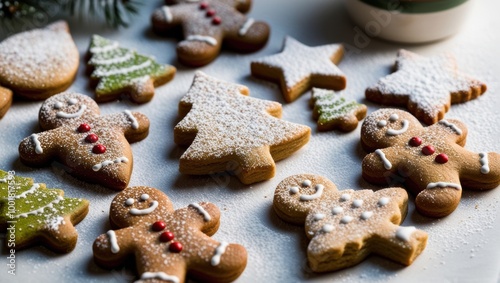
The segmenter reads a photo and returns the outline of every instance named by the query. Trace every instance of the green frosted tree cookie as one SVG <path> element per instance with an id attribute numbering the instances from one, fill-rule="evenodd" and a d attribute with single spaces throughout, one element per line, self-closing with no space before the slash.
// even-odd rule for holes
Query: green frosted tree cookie
<path id="1" fill-rule="evenodd" d="M 91 77 L 92 80 L 97 81 L 96 94 L 95 100 L 99 102 L 111 101 L 117 99 L 123 94 L 128 94 L 133 102 L 140 103 L 144 103 L 150 101 L 154 95 L 155 87 L 165 84 L 173 78 L 176 71 L 175 67 L 168 65 L 160 65 L 153 58 L 139 54 L 133 50 L 119 47 L 117 42 L 109 40 L 97 35 L 93 35 L 89 50 L 91 57 L 88 64 L 93 70 Z"/>
<path id="2" fill-rule="evenodd" d="M 365 117 L 367 112 L 367 108 L 365 104 L 360 104 L 353 100 L 348 100 L 342 95 L 331 90 L 313 88 L 310 103 L 311 107 L 313 107 L 313 117 L 317 122 L 317 127 L 319 131 L 326 131 L 336 129 L 346 132 L 354 130 L 357 126 L 359 121 Z"/>
<path id="3" fill-rule="evenodd" d="M 8 231 L 5 242 L 8 250 L 14 249 L 18 250 L 36 243 L 40 243 L 57 252 L 69 252 L 74 249 L 78 236 L 76 229 L 73 225 L 78 223 L 87 216 L 89 203 L 86 199 L 72 198 L 65 198 L 62 190 L 46 188 L 45 184 L 33 182 L 33 179 L 14 176 L 14 172 L 7 172 L 0 170 L 0 231 Z"/>

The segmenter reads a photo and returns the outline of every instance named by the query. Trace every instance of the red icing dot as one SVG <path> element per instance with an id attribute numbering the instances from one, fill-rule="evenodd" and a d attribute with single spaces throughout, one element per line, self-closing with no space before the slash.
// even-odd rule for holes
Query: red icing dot
<path id="1" fill-rule="evenodd" d="M 87 132 L 91 130 L 91 127 L 87 124 L 83 123 L 85 124 L 81 124 L 78 128 L 78 130 L 77 128 L 78 132 L 82 133 Z"/>
<path id="2" fill-rule="evenodd" d="M 414 147 L 417 147 L 421 145 L 422 143 L 422 139 L 418 137 L 412 137 L 409 142 L 410 145 Z"/>
<path id="3" fill-rule="evenodd" d="M 200 9 L 204 10 L 208 8 L 208 6 L 209 6 L 207 2 L 201 2 L 199 8 L 200 6 Z"/>
<path id="4" fill-rule="evenodd" d="M 101 144 L 98 144 L 93 147 L 92 152 L 96 154 L 100 154 L 105 153 L 106 149 L 106 147 L 105 146 Z"/>
<path id="5" fill-rule="evenodd" d="M 428 146 L 424 146 L 421 151 L 424 155 L 432 155 L 435 151 L 434 147 L 430 145 L 426 145 Z"/>
<path id="6" fill-rule="evenodd" d="M 152 227 L 153 231 L 161 231 L 165 229 L 166 225 L 163 221 L 155 221 L 157 222 L 153 223 Z M 172 236 L 173 238 L 173 235 Z"/>
<path id="7" fill-rule="evenodd" d="M 182 251 L 183 247 L 181 243 L 174 241 L 176 242 L 172 242 L 169 246 L 169 250 L 172 252 L 178 253 Z"/>
<path id="8" fill-rule="evenodd" d="M 92 133 L 93 134 L 89 134 L 85 139 L 85 141 L 90 143 L 94 143 L 98 141 L 98 137 L 97 135 Z"/>
<path id="9" fill-rule="evenodd" d="M 164 232 L 160 235 L 160 241 L 164 242 L 168 242 L 174 239 L 174 234 L 172 232 L 168 231 Z"/>
<path id="10" fill-rule="evenodd" d="M 442 164 L 449 162 L 447 161 L 449 160 L 447 155 L 443 153 L 442 153 L 438 155 L 437 155 L 435 159 L 436 162 Z"/>
<path id="11" fill-rule="evenodd" d="M 213 9 L 208 9 L 206 13 L 207 18 L 208 17 L 211 17 L 215 15 L 216 13 L 217 12 Z"/>
<path id="12" fill-rule="evenodd" d="M 214 18 L 213 16 L 212 23 L 212 24 L 217 25 L 221 24 L 221 18 L 217 16 L 215 16 Z"/>

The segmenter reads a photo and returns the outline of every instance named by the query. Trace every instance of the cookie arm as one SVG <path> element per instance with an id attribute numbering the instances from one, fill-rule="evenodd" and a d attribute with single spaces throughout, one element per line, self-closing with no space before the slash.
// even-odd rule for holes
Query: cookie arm
<path id="1" fill-rule="evenodd" d="M 465 145 L 468 132 L 468 130 L 465 124 L 458 120 L 452 119 L 443 119 L 437 123 L 429 127 L 428 126 L 428 131 L 432 132 L 439 136 L 441 136 L 445 139 L 451 142 L 454 142 L 463 147 Z"/>
<path id="2" fill-rule="evenodd" d="M 363 178 L 369 182 L 377 184 L 385 184 L 394 185 L 398 183 L 402 183 L 405 179 L 398 174 L 399 169 L 399 160 L 397 152 L 390 148 L 385 149 L 378 149 L 371 153 L 366 156 L 365 157 L 362 162 L 362 174 Z"/>
<path id="3" fill-rule="evenodd" d="M 151 17 L 151 21 L 155 32 L 162 34 L 166 33 L 176 26 L 180 25 L 184 20 L 185 15 L 184 15 L 182 7 L 181 9 L 175 5 L 164 5 L 154 11 Z"/>
<path id="4" fill-rule="evenodd" d="M 94 261 L 99 265 L 106 268 L 113 268 L 122 265 L 129 255 L 133 254 L 135 247 L 135 243 L 132 236 L 133 230 L 133 226 L 118 230 L 110 230 L 106 233 L 98 236 L 93 245 L 93 249 Z"/>
<path id="5" fill-rule="evenodd" d="M 500 154 L 495 152 L 482 152 L 478 153 L 470 152 L 466 152 L 460 165 L 460 178 L 462 185 L 466 188 L 482 190 L 485 189 L 492 189 L 497 187 L 500 183 Z"/>
<path id="6" fill-rule="evenodd" d="M 220 211 L 217 206 L 211 203 L 205 202 L 199 203 L 191 203 L 189 206 L 175 211 L 176 217 L 190 223 L 190 226 L 194 228 L 199 230 L 205 234 L 211 236 L 216 233 L 219 227 L 220 223 Z"/>
<path id="7" fill-rule="evenodd" d="M 148 136 L 149 132 L 150 121 L 147 116 L 139 112 L 133 112 L 126 110 L 121 113 L 109 115 L 104 118 L 105 123 L 109 123 L 118 127 L 124 134 L 126 139 L 131 143 L 139 141 L 144 139 Z"/>
<path id="8" fill-rule="evenodd" d="M 42 166 L 50 163 L 57 153 L 59 145 L 59 143 L 55 141 L 56 137 L 60 136 L 59 129 L 54 129 L 52 130 L 30 135 L 22 140 L 18 148 L 20 159 L 24 164 L 31 166 Z"/>

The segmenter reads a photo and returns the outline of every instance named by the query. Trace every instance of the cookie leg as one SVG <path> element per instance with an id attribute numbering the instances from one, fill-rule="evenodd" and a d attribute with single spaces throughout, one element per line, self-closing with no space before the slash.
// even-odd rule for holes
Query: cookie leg
<path id="1" fill-rule="evenodd" d="M 188 34 L 185 40 L 179 43 L 177 47 L 177 53 L 179 61 L 184 64 L 191 66 L 202 66 L 208 64 L 216 58 L 220 52 L 222 44 L 222 35 L 208 35 L 192 34 Z"/>
<path id="2" fill-rule="evenodd" d="M 417 210 L 422 214 L 431 217 L 442 217 L 446 216 L 450 214 L 455 210 L 458 205 L 460 201 L 462 192 L 461 187 L 457 188 L 456 184 L 460 184 L 459 182 L 454 184 L 448 183 L 441 182 L 437 183 L 430 183 L 433 184 L 439 184 L 433 187 L 429 187 L 429 186 L 418 194 L 415 200 Z"/>
<path id="3" fill-rule="evenodd" d="M 228 35 L 225 40 L 225 44 L 229 47 L 235 50 L 242 52 L 252 52 L 257 50 L 263 47 L 267 43 L 269 36 L 270 32 L 270 28 L 266 23 L 262 22 L 257 22 L 250 18 L 249 18 L 240 25 L 238 30 L 234 33 Z"/>

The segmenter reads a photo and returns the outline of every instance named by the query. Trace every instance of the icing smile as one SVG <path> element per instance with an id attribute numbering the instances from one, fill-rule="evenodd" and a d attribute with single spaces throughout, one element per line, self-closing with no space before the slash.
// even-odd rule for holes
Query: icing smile
<path id="1" fill-rule="evenodd" d="M 143 209 L 138 209 L 134 208 L 130 209 L 130 214 L 135 215 L 144 215 L 148 214 L 152 212 L 157 208 L 159 204 L 157 201 L 153 201 L 150 206 L 149 208 Z"/>
<path id="2" fill-rule="evenodd" d="M 396 136 L 396 135 L 400 135 L 404 133 L 408 130 L 409 126 L 409 121 L 405 119 L 403 119 L 402 122 L 402 128 L 398 130 L 394 129 L 389 129 L 386 131 L 387 135 Z M 396 114 L 392 114 L 389 118 L 389 122 L 396 122 L 399 118 L 400 117 Z M 388 125 L 388 121 L 384 120 L 380 120 L 377 124 L 378 127 L 384 127 Z"/>
<path id="3" fill-rule="evenodd" d="M 86 109 L 86 105 L 81 105 L 78 111 L 74 113 L 69 113 L 62 111 L 57 112 L 56 115 L 59 118 L 75 118 L 79 117 L 83 114 Z"/>

